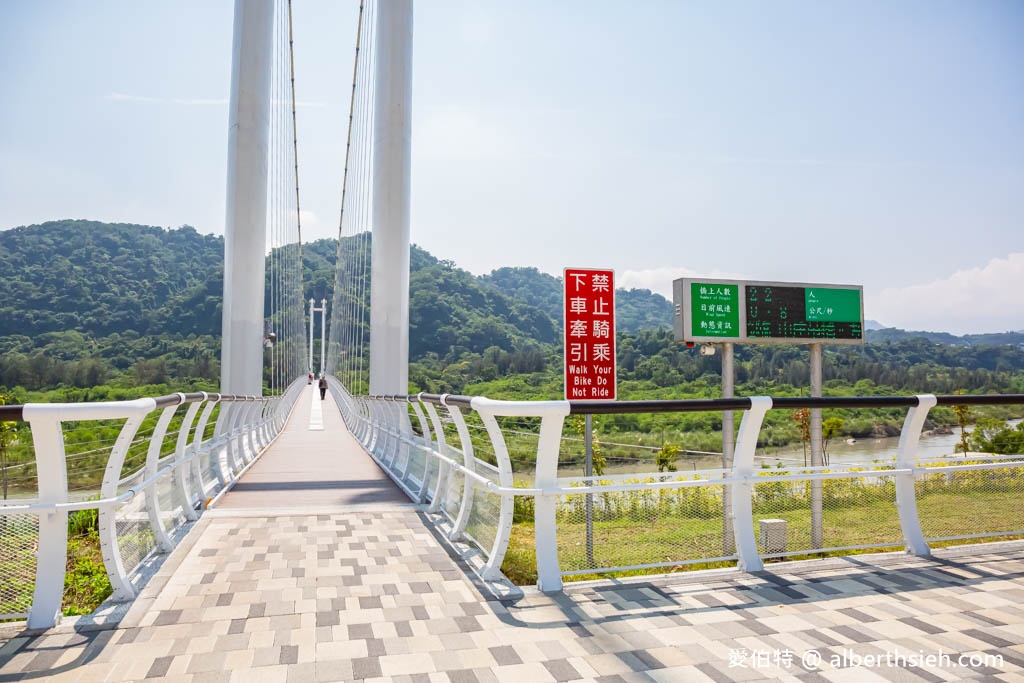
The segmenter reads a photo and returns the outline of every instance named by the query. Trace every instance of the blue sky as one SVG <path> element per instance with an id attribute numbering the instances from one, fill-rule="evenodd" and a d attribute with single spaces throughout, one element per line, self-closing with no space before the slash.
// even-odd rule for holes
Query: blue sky
<path id="1" fill-rule="evenodd" d="M 524 265 L 559 274 L 564 266 L 615 267 L 620 285 L 648 287 L 670 296 L 671 279 L 692 275 L 865 285 L 866 316 L 899 327 L 968 333 L 1024 328 L 1024 2 L 1005 1 L 683 2 L 420 0 L 415 7 L 412 240 L 478 274 L 503 265 Z M 224 0 L 162 2 L 58 0 L 4 0 L 0 5 L 0 67 L 5 87 L 0 102 L 0 228 L 63 218 L 86 218 L 223 232 L 232 3 Z M 336 237 L 357 1 L 294 0 L 300 167 L 305 237 Z"/>

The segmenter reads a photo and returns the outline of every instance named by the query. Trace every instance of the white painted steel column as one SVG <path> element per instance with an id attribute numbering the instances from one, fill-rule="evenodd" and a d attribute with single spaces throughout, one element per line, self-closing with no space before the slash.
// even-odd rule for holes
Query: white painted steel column
<path id="1" fill-rule="evenodd" d="M 265 274 L 270 95 L 274 14 L 274 0 L 235 0 L 231 93 L 229 111 L 227 198 L 225 245 L 221 390 L 228 394 L 262 395 Z"/>
<path id="2" fill-rule="evenodd" d="M 51 628 L 60 619 L 67 555 L 68 525 L 68 512 L 55 509 L 38 514 L 38 528 L 39 534 L 35 582 L 32 605 L 28 613 L 27 627 L 31 629 Z M 60 412 L 44 404 L 27 404 L 23 410 L 24 419 L 30 424 L 37 465 L 38 489 L 38 503 L 55 504 L 67 502 L 68 498 L 65 451 Z"/>
<path id="3" fill-rule="evenodd" d="M 406 394 L 408 386 L 408 346 L 411 100 L 413 9 L 412 0 L 388 0 L 377 5 L 373 178 L 373 202 L 370 358 L 369 394 Z"/>
<path id="4" fill-rule="evenodd" d="M 315 300 L 310 297 L 309 304 L 309 351 L 308 372 L 313 374 L 314 332 L 315 310 Z"/>
<path id="5" fill-rule="evenodd" d="M 938 399 L 933 395 L 918 395 L 918 406 L 910 408 L 901 431 L 896 460 L 896 468 L 910 470 L 896 475 L 896 499 L 901 527 L 907 552 L 917 556 L 931 556 L 931 551 L 923 536 L 916 502 L 914 469 L 921 432 L 930 409 L 936 405 Z"/>
<path id="6" fill-rule="evenodd" d="M 536 489 L 551 491 L 535 496 L 535 548 L 538 576 L 538 588 L 544 592 L 561 591 L 563 585 L 558 554 L 556 513 L 558 500 L 558 455 L 564 421 L 570 410 L 569 401 L 538 402 L 538 413 L 542 418 L 538 442 L 534 485 Z"/>
<path id="7" fill-rule="evenodd" d="M 321 343 L 320 366 L 320 373 L 326 376 L 325 354 L 327 339 L 327 324 L 326 313 L 327 311 L 326 300 L 325 298 L 321 300 Z"/>

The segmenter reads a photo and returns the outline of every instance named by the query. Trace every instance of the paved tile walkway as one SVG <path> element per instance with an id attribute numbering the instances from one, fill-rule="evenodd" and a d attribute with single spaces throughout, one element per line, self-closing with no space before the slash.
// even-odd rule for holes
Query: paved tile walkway
<path id="1" fill-rule="evenodd" d="M 18 635 L 0 644 L 0 680 L 113 681 L 161 679 L 176 681 L 340 681 L 361 680 L 543 683 L 549 681 L 739 681 L 772 679 L 814 681 L 889 681 L 1024 680 L 1024 543 L 1016 542 L 937 551 L 931 560 L 891 554 L 775 564 L 755 575 L 723 570 L 570 586 L 563 594 L 545 595 L 528 589 L 521 599 L 503 602 L 486 593 L 412 505 L 375 500 L 367 504 L 315 503 L 299 509 L 284 492 L 263 488 L 259 495 L 281 496 L 287 507 L 258 509 L 249 502 L 208 511 L 113 630 L 87 630 L 59 627 L 39 636 Z M 326 434 L 332 434 L 330 410 L 325 410 Z M 320 489 L 304 489 L 301 495 L 319 495 Z"/>

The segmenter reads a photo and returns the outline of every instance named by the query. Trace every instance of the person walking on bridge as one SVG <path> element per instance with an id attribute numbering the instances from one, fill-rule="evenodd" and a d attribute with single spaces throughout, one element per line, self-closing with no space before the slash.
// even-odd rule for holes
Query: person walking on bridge
<path id="1" fill-rule="evenodd" d="M 321 375 L 318 386 L 319 388 L 321 400 L 325 400 L 325 395 L 328 387 L 328 383 L 325 376 Z"/>

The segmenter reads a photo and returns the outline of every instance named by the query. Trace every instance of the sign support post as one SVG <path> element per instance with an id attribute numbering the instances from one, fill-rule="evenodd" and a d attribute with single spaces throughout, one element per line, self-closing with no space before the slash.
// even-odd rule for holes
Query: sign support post
<path id="1" fill-rule="evenodd" d="M 588 565 L 592 568 L 596 567 L 594 555 L 593 520 L 593 494 L 587 493 L 585 499 L 586 531 L 586 554 Z M 588 413 L 585 417 L 585 459 L 584 476 L 588 478 L 588 484 L 592 484 L 589 478 L 593 476 L 593 416 Z"/>
<path id="2" fill-rule="evenodd" d="M 821 548 L 823 544 L 823 483 L 821 479 L 811 481 L 811 548 Z M 810 409 L 810 450 L 812 467 L 819 467 L 824 464 L 823 455 L 822 412 L 820 408 Z M 810 391 L 811 397 L 822 397 L 822 344 L 810 344 Z"/>
<path id="3" fill-rule="evenodd" d="M 565 268 L 563 272 L 564 283 L 564 395 L 566 400 L 615 401 L 617 392 L 617 378 L 615 325 L 614 271 L 605 269 Z M 589 485 L 593 476 L 593 414 L 584 413 L 584 438 L 585 450 L 584 473 Z M 595 568 L 593 528 L 593 494 L 588 492 L 585 496 L 586 556 L 588 566 Z"/>
<path id="4" fill-rule="evenodd" d="M 733 516 L 732 499 L 732 486 L 723 486 L 723 555 L 731 555 L 736 551 L 732 520 Z M 722 456 L 723 469 L 731 470 L 734 463 L 735 435 L 734 426 L 734 411 L 723 411 L 722 420 L 723 449 Z M 734 344 L 730 342 L 721 343 L 722 357 L 722 398 L 734 398 Z"/>

